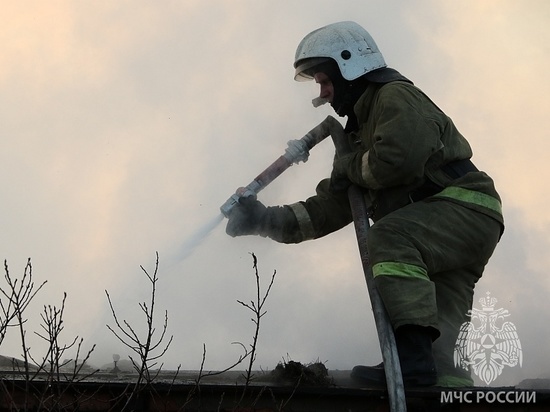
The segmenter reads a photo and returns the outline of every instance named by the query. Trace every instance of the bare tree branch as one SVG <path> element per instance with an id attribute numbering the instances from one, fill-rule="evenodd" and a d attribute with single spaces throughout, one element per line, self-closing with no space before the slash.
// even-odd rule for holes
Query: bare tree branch
<path id="1" fill-rule="evenodd" d="M 107 325 L 107 327 L 114 335 L 117 339 L 138 356 L 134 359 L 130 354 L 129 358 L 134 368 L 138 374 L 137 380 L 133 390 L 126 403 L 125 408 L 129 405 L 133 398 L 138 396 L 143 382 L 149 386 L 158 376 L 163 365 L 159 367 L 157 372 L 152 374 L 151 369 L 157 366 L 157 362 L 168 350 L 173 340 L 173 334 L 165 344 L 165 340 L 168 326 L 168 311 L 164 312 L 164 320 L 162 328 L 159 334 L 155 325 L 155 312 L 159 263 L 159 256 L 157 251 L 154 271 L 151 275 L 142 265 L 140 267 L 149 281 L 151 289 L 149 302 L 139 302 L 138 305 L 144 315 L 146 328 L 144 337 L 140 337 L 133 326 L 129 322 L 125 320 L 120 321 L 116 312 L 109 293 L 105 291 L 116 328 Z M 153 353 L 160 350 L 158 353 Z"/>

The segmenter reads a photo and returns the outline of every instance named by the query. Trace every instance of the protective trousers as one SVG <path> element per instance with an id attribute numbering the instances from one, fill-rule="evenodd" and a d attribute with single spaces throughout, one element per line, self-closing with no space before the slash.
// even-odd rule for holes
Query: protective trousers
<path id="1" fill-rule="evenodd" d="M 438 372 L 438 386 L 468 386 L 472 384 L 470 373 L 454 366 L 453 354 L 455 344 L 461 325 L 469 320 L 467 311 L 472 308 L 474 288 L 497 244 L 501 234 L 501 224 L 487 215 L 446 200 L 428 198 L 423 201 L 412 203 L 387 215 L 376 222 L 370 229 L 367 244 L 375 282 L 388 313 L 394 330 L 404 325 L 419 325 L 433 328 L 435 340 L 433 350 Z"/>

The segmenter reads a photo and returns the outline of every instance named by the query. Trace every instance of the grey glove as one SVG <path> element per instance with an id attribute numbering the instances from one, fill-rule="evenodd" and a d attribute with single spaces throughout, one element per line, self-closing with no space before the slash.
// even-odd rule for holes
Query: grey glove
<path id="1" fill-rule="evenodd" d="M 360 186 L 364 186 L 361 174 L 363 152 L 355 152 L 335 157 L 333 164 L 333 170 L 331 176 L 331 181 L 330 190 L 335 193 L 347 190 L 352 183 L 354 183 Z"/>
<path id="2" fill-rule="evenodd" d="M 234 207 L 230 214 L 226 229 L 227 234 L 233 237 L 247 235 L 256 235 L 260 234 L 261 229 L 267 217 L 267 208 L 252 196 L 239 198 L 239 205 Z"/>
<path id="3" fill-rule="evenodd" d="M 240 198 L 239 204 L 234 207 L 229 216 L 229 220 L 226 227 L 226 233 L 233 237 L 247 235 L 259 235 L 263 237 L 268 237 L 278 242 L 285 243 L 297 243 L 304 240 L 296 217 L 290 206 L 276 206 L 266 207 L 252 196 Z"/>
<path id="4" fill-rule="evenodd" d="M 331 175 L 330 190 L 334 193 L 341 192 L 345 192 L 349 187 L 352 183 L 348 176 L 348 170 L 350 162 L 353 158 L 354 154 L 345 154 L 347 155 L 340 156 L 336 155 L 333 164 L 333 169 Z"/>

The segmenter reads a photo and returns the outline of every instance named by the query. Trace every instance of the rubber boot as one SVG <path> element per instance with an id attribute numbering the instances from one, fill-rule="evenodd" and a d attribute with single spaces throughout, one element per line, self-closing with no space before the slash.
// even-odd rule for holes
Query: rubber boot
<path id="1" fill-rule="evenodd" d="M 422 387 L 435 385 L 437 381 L 437 373 L 434 358 L 432 352 L 432 347 L 433 331 L 429 328 L 413 325 L 406 325 L 399 328 L 395 334 L 397 350 L 400 362 L 401 370 L 403 377 L 403 382 L 405 387 Z M 351 377 L 358 382 L 371 386 L 386 386 L 386 378 L 383 363 L 375 366 L 355 366 L 351 373 Z"/>

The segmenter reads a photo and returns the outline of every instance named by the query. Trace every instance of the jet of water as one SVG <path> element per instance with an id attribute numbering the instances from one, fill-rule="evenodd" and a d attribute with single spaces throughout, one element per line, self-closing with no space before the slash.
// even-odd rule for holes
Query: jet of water
<path id="1" fill-rule="evenodd" d="M 204 241 L 223 220 L 224 216 L 221 213 L 213 219 L 202 226 L 181 244 L 176 251 L 172 252 L 170 257 L 168 258 L 169 266 L 172 266 L 181 262 L 188 258 L 198 246 L 204 242 Z"/>

